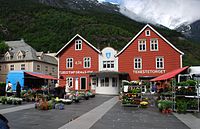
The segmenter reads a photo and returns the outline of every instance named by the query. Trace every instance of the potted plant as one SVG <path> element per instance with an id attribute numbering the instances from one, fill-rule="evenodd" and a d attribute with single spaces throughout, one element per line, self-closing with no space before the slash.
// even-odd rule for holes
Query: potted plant
<path id="1" fill-rule="evenodd" d="M 6 96 L 2 96 L 1 99 L 1 103 L 4 104 L 7 102 L 7 97 Z"/>
<path id="2" fill-rule="evenodd" d="M 148 104 L 148 102 L 146 101 L 141 101 L 140 103 L 140 107 L 143 108 L 147 108 Z"/>

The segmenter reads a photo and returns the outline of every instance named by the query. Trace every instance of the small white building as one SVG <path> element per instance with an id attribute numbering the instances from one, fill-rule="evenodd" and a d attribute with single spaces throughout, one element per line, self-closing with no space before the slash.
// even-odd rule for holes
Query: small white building
<path id="1" fill-rule="evenodd" d="M 98 72 L 94 72 L 90 74 L 90 76 L 92 79 L 91 84 L 91 88 L 96 90 L 96 93 L 99 94 L 111 94 L 115 95 L 119 94 L 119 89 L 121 84 L 122 76 L 126 76 L 128 74 L 126 73 L 119 73 L 118 70 L 118 57 L 115 57 L 115 56 L 117 53 L 117 51 L 110 47 L 107 47 L 103 49 L 99 55 L 99 70 Z"/>

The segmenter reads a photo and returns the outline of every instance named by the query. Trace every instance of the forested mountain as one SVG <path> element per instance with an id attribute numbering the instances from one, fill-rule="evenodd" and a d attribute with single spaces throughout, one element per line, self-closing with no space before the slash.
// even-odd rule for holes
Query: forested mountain
<path id="1" fill-rule="evenodd" d="M 78 33 L 86 39 L 95 46 L 101 49 L 106 46 L 111 46 L 120 51 L 145 25 L 145 24 L 134 21 L 122 15 L 116 11 L 116 7 L 111 8 L 112 5 L 100 5 L 93 7 L 85 9 L 81 8 L 79 9 L 75 8 L 76 0 L 74 4 L 74 9 L 72 8 L 55 6 L 53 7 L 46 4 L 39 3 L 38 0 L 0 0 L 0 40 L 18 40 L 22 38 L 30 45 L 38 51 L 51 52 L 56 52 L 65 44 L 76 34 Z M 200 46 L 186 39 L 182 34 L 175 31 L 164 28 L 154 27 L 159 32 L 178 48 L 185 53 L 184 58 L 184 65 L 200 65 Z M 104 10 L 108 7 L 110 8 L 106 11 Z M 77 7 L 81 5 L 77 3 Z M 65 0 L 66 3 L 69 0 Z M 85 1 L 90 1 L 88 0 L 82 0 Z"/>

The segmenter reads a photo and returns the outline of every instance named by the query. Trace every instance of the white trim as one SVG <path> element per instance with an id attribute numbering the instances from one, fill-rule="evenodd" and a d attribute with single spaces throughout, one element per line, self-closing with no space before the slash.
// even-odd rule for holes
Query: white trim
<path id="1" fill-rule="evenodd" d="M 83 60 L 83 68 L 87 68 L 85 69 L 90 68 L 91 68 L 91 57 L 84 57 Z M 89 67 L 85 67 L 85 58 L 89 58 Z"/>
<path id="2" fill-rule="evenodd" d="M 164 61 L 165 63 L 164 58 L 163 56 L 156 56 L 155 61 L 156 65 L 156 69 L 164 69 L 165 68 L 165 64 Z M 163 60 L 163 67 L 162 68 L 158 68 L 157 65 L 157 58 L 162 58 Z"/>
<path id="3" fill-rule="evenodd" d="M 66 64 L 66 69 L 73 69 L 74 63 L 73 58 L 66 58 L 66 63 L 65 66 Z M 68 59 L 72 59 L 72 67 L 68 67 L 67 65 L 68 61 L 67 62 Z"/>
<path id="4" fill-rule="evenodd" d="M 59 84 L 60 82 L 59 81 L 60 77 L 59 73 L 60 69 L 60 61 L 59 63 L 60 56 L 58 56 L 57 61 L 58 61 L 58 65 L 57 74 L 58 79 L 57 83 Z"/>
<path id="5" fill-rule="evenodd" d="M 101 53 L 100 50 L 99 50 L 90 43 L 88 41 L 78 34 L 77 34 L 66 44 L 57 52 L 55 56 L 57 57 L 62 50 L 66 48 L 64 47 L 66 47 L 77 37 L 81 38 L 82 40 L 95 50 L 99 53 Z"/>
<path id="6" fill-rule="evenodd" d="M 149 29 L 145 31 L 145 36 L 151 36 L 151 31 Z M 146 33 L 149 32 L 149 34 Z"/>
<path id="7" fill-rule="evenodd" d="M 68 82 L 68 87 L 71 88 L 73 88 L 73 77 L 69 76 L 67 76 L 66 79 L 66 85 Z M 72 86 L 69 86 L 68 80 L 69 81 L 68 79 L 70 79 L 71 82 L 72 80 Z"/>
<path id="8" fill-rule="evenodd" d="M 138 39 L 138 51 L 141 52 L 145 52 L 147 49 L 147 40 L 145 39 Z M 140 45 L 143 45 L 141 46 L 145 45 L 145 49 L 144 50 L 140 50 Z M 141 44 L 140 41 L 144 41 L 144 43 L 142 42 Z"/>
<path id="9" fill-rule="evenodd" d="M 154 38 L 150 39 L 150 52 L 151 51 L 159 51 L 159 43 L 157 38 Z M 156 41 L 154 40 L 158 41 L 156 43 L 152 43 L 151 41 Z M 152 49 L 151 45 L 153 44 L 154 45 L 154 49 Z M 157 44 L 157 49 L 155 49 L 155 44 Z"/>
<path id="10" fill-rule="evenodd" d="M 26 70 L 26 64 L 24 63 L 22 64 L 20 64 L 20 70 L 22 70 L 22 65 L 24 65 L 24 70 Z"/>
<path id="11" fill-rule="evenodd" d="M 130 42 L 117 54 L 114 56 L 119 56 L 128 46 L 132 44 L 135 39 L 148 27 L 152 30 L 159 36 L 167 43 L 174 49 L 182 55 L 184 55 L 184 53 L 179 50 L 172 44 L 160 34 L 152 27 L 148 24 L 144 27 L 143 28 Z"/>
<path id="12" fill-rule="evenodd" d="M 180 55 L 180 68 L 182 68 L 183 67 L 182 58 L 183 55 Z"/>
<path id="13" fill-rule="evenodd" d="M 82 50 L 82 40 L 81 39 L 77 39 L 76 41 L 75 39 L 75 50 L 78 51 Z M 78 45 L 81 44 L 81 48 L 79 49 L 76 48 L 78 43 Z M 79 41 L 80 41 L 80 42 L 79 43 Z"/>
<path id="14" fill-rule="evenodd" d="M 9 67 L 9 71 L 11 71 L 15 70 L 15 65 L 14 64 L 10 64 Z M 11 65 L 13 65 L 13 70 L 11 70 Z"/>
<path id="15" fill-rule="evenodd" d="M 83 90 L 87 90 L 87 77 L 80 77 L 80 89 Z M 85 89 L 82 89 L 82 80 L 81 82 L 82 78 L 85 78 Z"/>
<path id="16" fill-rule="evenodd" d="M 134 57 L 133 64 L 134 62 L 134 69 L 137 70 L 142 69 L 142 58 L 140 57 Z M 140 59 L 140 63 L 141 67 L 140 68 L 136 68 L 135 65 L 135 59 Z M 137 62 L 137 64 L 138 64 L 138 63 Z"/>

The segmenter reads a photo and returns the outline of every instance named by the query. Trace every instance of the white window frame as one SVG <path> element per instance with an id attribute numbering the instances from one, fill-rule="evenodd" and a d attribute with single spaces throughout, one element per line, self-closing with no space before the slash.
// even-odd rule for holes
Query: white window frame
<path id="1" fill-rule="evenodd" d="M 67 83 L 69 87 L 72 88 L 73 86 L 73 77 L 66 77 L 66 85 Z M 70 85 L 69 86 L 69 84 L 70 84 Z"/>
<path id="2" fill-rule="evenodd" d="M 109 77 L 104 77 L 100 78 L 100 87 L 109 87 L 110 80 Z M 108 82 L 106 84 L 106 78 L 108 78 Z M 103 82 L 103 83 L 102 84 L 102 82 Z"/>
<path id="3" fill-rule="evenodd" d="M 164 62 L 164 57 L 156 57 L 156 69 L 164 69 L 164 65 L 165 67 Z M 160 66 L 162 62 L 162 67 L 160 67 Z M 157 65 L 159 62 L 159 66 Z M 162 60 L 163 61 L 160 60 L 161 58 Z M 159 60 L 158 61 L 158 59 L 159 59 Z"/>
<path id="4" fill-rule="evenodd" d="M 145 36 L 151 36 L 151 31 L 149 30 L 145 30 Z"/>
<path id="5" fill-rule="evenodd" d="M 48 72 L 48 66 L 45 66 L 45 72 Z"/>
<path id="6" fill-rule="evenodd" d="M 142 59 L 143 58 L 138 57 L 134 58 L 134 69 L 142 69 Z M 140 67 L 138 67 L 139 63 L 140 65 Z M 136 64 L 137 62 L 137 67 L 136 68 Z"/>
<path id="7" fill-rule="evenodd" d="M 69 69 L 73 68 L 73 64 L 74 66 L 73 62 L 73 58 L 66 58 L 66 68 Z"/>
<path id="8" fill-rule="evenodd" d="M 158 39 L 150 39 L 150 51 L 158 51 L 159 50 L 159 46 Z M 155 47 L 157 44 L 157 49 L 155 49 Z M 153 44 L 153 49 L 152 47 Z"/>
<path id="9" fill-rule="evenodd" d="M 103 63 L 103 69 L 114 69 L 115 68 L 115 64 L 114 60 L 109 60 L 111 61 L 103 61 L 102 65 Z M 104 66 L 105 64 L 105 68 Z M 109 66 L 109 67 L 108 68 L 108 66 Z M 112 66 L 113 66 L 113 67 L 112 68 Z"/>
<path id="10" fill-rule="evenodd" d="M 146 51 L 147 48 L 145 47 L 147 46 L 146 43 L 146 39 L 139 39 L 138 42 L 138 51 L 142 52 L 145 51 Z M 139 46 L 142 46 L 142 49 L 140 49 L 141 47 Z M 144 49 L 143 48 L 144 46 Z"/>
<path id="11" fill-rule="evenodd" d="M 39 71 L 41 71 L 41 65 L 37 64 L 36 66 L 36 70 Z"/>
<path id="12" fill-rule="evenodd" d="M 22 70 L 26 70 L 26 65 L 25 64 L 21 64 L 20 67 L 21 71 Z M 24 69 L 22 69 L 22 68 L 23 68 Z"/>
<path id="13" fill-rule="evenodd" d="M 57 71 L 56 70 L 55 67 L 52 67 L 52 71 L 53 73 Z"/>
<path id="14" fill-rule="evenodd" d="M 84 57 L 83 60 L 84 64 L 83 62 L 83 67 L 86 68 L 91 68 L 91 57 Z"/>
<path id="15" fill-rule="evenodd" d="M 118 82 L 118 78 L 116 77 L 112 77 L 112 87 L 117 87 Z M 113 82 L 113 78 L 115 81 L 116 82 Z"/>
<path id="16" fill-rule="evenodd" d="M 80 39 L 76 40 L 75 41 L 75 50 L 82 50 L 82 40 Z"/>
<path id="17" fill-rule="evenodd" d="M 10 66 L 10 71 L 11 71 L 15 70 L 15 66 L 16 65 L 12 64 Z M 14 67 L 11 67 L 12 66 Z"/>

